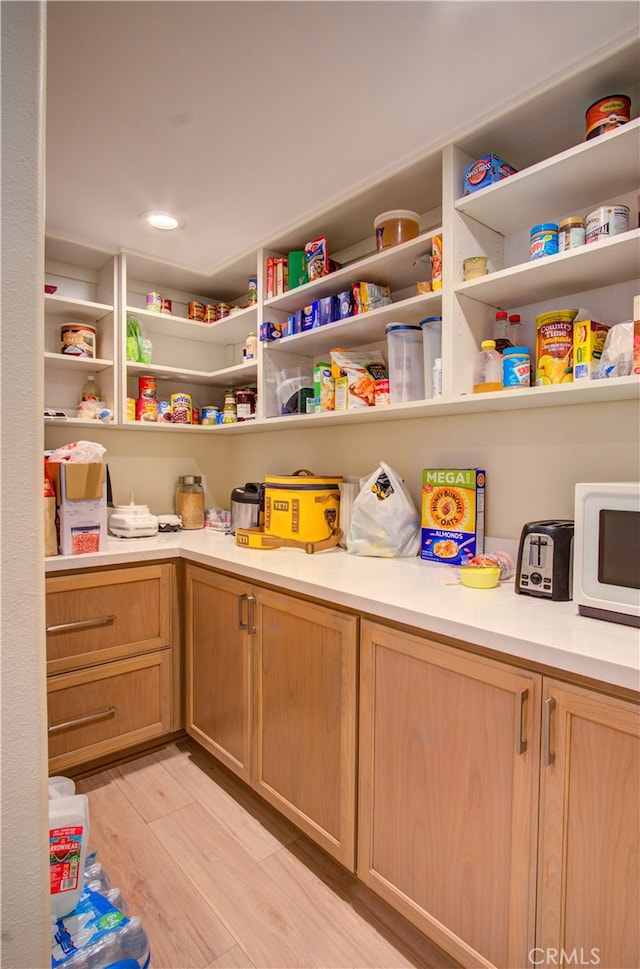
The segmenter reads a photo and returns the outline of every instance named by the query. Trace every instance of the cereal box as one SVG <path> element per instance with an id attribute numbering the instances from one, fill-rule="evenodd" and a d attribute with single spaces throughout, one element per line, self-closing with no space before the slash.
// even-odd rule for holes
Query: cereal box
<path id="1" fill-rule="evenodd" d="M 422 481 L 421 514 L 421 558 L 427 561 L 455 565 L 465 564 L 471 557 L 484 552 L 485 470 L 476 469 L 424 469 Z"/>
<path id="2" fill-rule="evenodd" d="M 591 379 L 598 367 L 605 343 L 607 333 L 609 329 L 608 325 L 590 320 L 585 320 L 573 323 L 573 377 L 574 381 L 582 379 Z"/>

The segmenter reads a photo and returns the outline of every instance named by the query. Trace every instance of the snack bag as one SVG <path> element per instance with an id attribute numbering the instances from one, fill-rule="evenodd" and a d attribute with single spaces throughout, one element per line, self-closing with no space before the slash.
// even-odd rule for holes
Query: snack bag
<path id="1" fill-rule="evenodd" d="M 364 351 L 335 349 L 331 351 L 331 369 L 335 384 L 335 411 L 374 406 L 376 401 L 376 384 L 387 379 L 387 369 L 382 353 L 377 351 Z"/>

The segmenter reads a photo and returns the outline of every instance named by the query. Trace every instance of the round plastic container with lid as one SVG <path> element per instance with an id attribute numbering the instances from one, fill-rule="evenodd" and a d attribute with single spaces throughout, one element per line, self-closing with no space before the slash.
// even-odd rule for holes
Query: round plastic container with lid
<path id="1" fill-rule="evenodd" d="M 526 387 L 530 387 L 530 376 L 531 368 L 530 353 L 528 348 L 523 346 L 512 346 L 505 349 L 503 353 L 503 389 L 510 389 Z"/>
<path id="2" fill-rule="evenodd" d="M 559 231 L 557 223 L 542 223 L 532 227 L 530 231 L 530 260 L 553 255 L 558 253 L 558 237 Z"/>
<path id="3" fill-rule="evenodd" d="M 393 323 L 386 327 L 388 357 L 390 404 L 425 399 L 425 375 L 423 351 L 423 338 L 421 325 Z"/>
<path id="4" fill-rule="evenodd" d="M 391 210 L 378 215 L 374 221 L 377 250 L 381 251 L 408 241 L 417 237 L 419 233 L 419 214 L 409 210 Z"/>

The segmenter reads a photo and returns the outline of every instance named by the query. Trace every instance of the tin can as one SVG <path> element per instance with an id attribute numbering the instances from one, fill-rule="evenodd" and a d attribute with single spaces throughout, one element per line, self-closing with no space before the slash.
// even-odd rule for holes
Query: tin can
<path id="1" fill-rule="evenodd" d="M 88 324 L 79 322 L 72 322 L 61 325 L 61 353 L 65 355 L 70 356 L 96 359 L 96 328 Z"/>
<path id="2" fill-rule="evenodd" d="M 169 400 L 158 400 L 158 422 L 171 423 L 172 419 L 171 408 L 171 404 Z"/>
<path id="3" fill-rule="evenodd" d="M 530 386 L 530 375 L 531 367 L 530 354 L 527 347 L 519 346 L 505 348 L 503 352 L 503 389 L 512 389 Z"/>
<path id="4" fill-rule="evenodd" d="M 627 95 L 610 95 L 593 103 L 586 111 L 586 141 L 590 139 L 629 122 L 631 101 Z"/>
<path id="5" fill-rule="evenodd" d="M 140 398 L 136 402 L 136 420 L 146 422 L 157 422 L 158 414 L 158 403 L 156 399 Z"/>
<path id="6" fill-rule="evenodd" d="M 558 236 L 559 232 L 558 225 L 554 223 L 543 223 L 532 227 L 530 231 L 530 259 L 532 260 L 556 254 L 558 253 Z"/>
<path id="7" fill-rule="evenodd" d="M 146 294 L 146 310 L 150 312 L 160 313 L 162 309 L 162 298 L 160 294 L 154 291 Z"/>
<path id="8" fill-rule="evenodd" d="M 585 243 L 585 219 L 579 216 L 571 216 L 564 219 L 559 222 L 559 232 L 558 243 L 560 252 L 573 248 L 581 246 Z"/>
<path id="9" fill-rule="evenodd" d="M 192 424 L 192 398 L 189 394 L 179 393 L 175 393 L 170 396 L 171 407 L 172 423 L 185 424 Z"/>
<path id="10" fill-rule="evenodd" d="M 149 375 L 141 375 L 138 379 L 138 390 L 139 388 L 138 398 L 155 399 L 157 398 L 157 381 L 155 376 Z"/>
<path id="11" fill-rule="evenodd" d="M 201 424 L 204 426 L 209 426 L 217 424 L 217 416 L 221 409 L 217 406 L 212 405 L 210 406 L 203 406 L 201 413 Z"/>
<path id="12" fill-rule="evenodd" d="M 161 298 L 161 313 L 168 314 L 172 314 L 172 300 L 165 298 Z"/>
<path id="13" fill-rule="evenodd" d="M 222 319 L 228 317 L 231 309 L 230 304 L 222 302 L 217 305 L 218 319 Z"/>
<path id="14" fill-rule="evenodd" d="M 606 205 L 598 208 L 588 214 L 585 223 L 585 242 L 589 244 L 628 231 L 630 207 L 622 205 Z"/>
<path id="15" fill-rule="evenodd" d="M 205 309 L 204 304 L 196 301 L 192 301 L 188 303 L 188 319 L 203 322 Z"/>
<path id="16" fill-rule="evenodd" d="M 218 319 L 217 308 L 215 304 L 206 304 L 204 312 L 204 322 L 209 323 L 213 323 Z"/>

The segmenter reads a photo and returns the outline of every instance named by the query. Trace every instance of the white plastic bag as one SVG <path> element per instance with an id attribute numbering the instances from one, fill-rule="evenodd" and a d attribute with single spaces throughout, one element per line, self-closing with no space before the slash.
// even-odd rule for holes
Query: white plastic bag
<path id="1" fill-rule="evenodd" d="M 367 480 L 354 501 L 351 522 L 347 539 L 347 550 L 350 554 L 379 557 L 407 557 L 417 555 L 420 547 L 420 517 L 404 482 L 390 466 L 381 461 L 379 466 Z"/>

